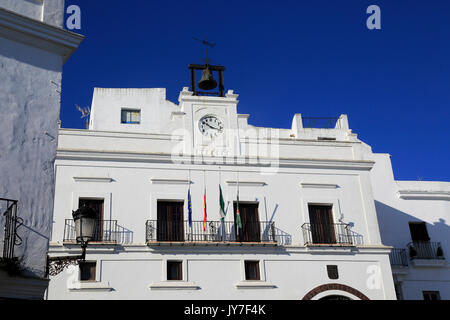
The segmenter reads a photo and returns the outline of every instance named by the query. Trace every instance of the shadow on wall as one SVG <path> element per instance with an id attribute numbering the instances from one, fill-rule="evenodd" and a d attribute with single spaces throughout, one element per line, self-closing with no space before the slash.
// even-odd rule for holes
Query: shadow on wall
<path id="1" fill-rule="evenodd" d="M 118 225 L 117 226 L 116 240 L 118 244 L 129 244 L 133 243 L 134 235 L 133 231 L 130 230 L 122 226 Z"/>
<path id="2" fill-rule="evenodd" d="M 410 235 L 409 222 L 425 222 L 428 233 L 430 238 L 430 242 L 441 242 L 444 257 L 450 258 L 450 241 L 448 241 L 450 232 L 450 228 L 449 221 L 442 218 L 435 222 L 429 223 L 402 211 L 385 204 L 379 201 L 375 200 L 375 204 L 382 242 L 384 245 L 393 246 L 394 248 L 407 249 L 407 244 L 413 241 L 412 240 Z M 432 210 L 432 208 L 427 209 L 425 206 L 424 211 Z M 409 201 L 419 201 L 417 200 L 406 200 Z"/>

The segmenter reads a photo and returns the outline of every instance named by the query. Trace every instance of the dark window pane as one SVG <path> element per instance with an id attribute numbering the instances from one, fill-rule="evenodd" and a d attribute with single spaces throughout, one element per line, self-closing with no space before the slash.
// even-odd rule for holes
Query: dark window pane
<path id="1" fill-rule="evenodd" d="M 80 281 L 95 281 L 96 279 L 96 263 L 94 262 L 84 262 L 79 264 L 80 272 Z"/>
<path id="2" fill-rule="evenodd" d="M 182 280 L 182 262 L 180 261 L 168 261 L 167 264 L 167 280 Z"/>
<path id="3" fill-rule="evenodd" d="M 245 261 L 245 274 L 246 280 L 260 280 L 259 265 L 259 261 Z"/>
<path id="4" fill-rule="evenodd" d="M 429 241 L 430 239 L 428 235 L 426 224 L 423 222 L 410 222 L 409 225 L 410 230 L 411 238 L 414 241 Z"/>
<path id="5" fill-rule="evenodd" d="M 424 300 L 427 301 L 440 300 L 440 295 L 439 291 L 423 291 Z"/>

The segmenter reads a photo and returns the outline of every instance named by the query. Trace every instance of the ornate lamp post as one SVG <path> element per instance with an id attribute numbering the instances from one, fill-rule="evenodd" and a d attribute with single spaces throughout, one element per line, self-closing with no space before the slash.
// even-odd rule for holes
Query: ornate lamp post
<path id="1" fill-rule="evenodd" d="M 53 276 L 57 275 L 70 265 L 76 265 L 81 262 L 85 261 L 86 249 L 89 241 L 93 239 L 95 230 L 97 213 L 93 209 L 85 205 L 72 213 L 75 225 L 76 241 L 81 244 L 82 251 L 82 255 L 72 256 L 52 257 L 48 257 L 47 262 L 47 274 Z"/>

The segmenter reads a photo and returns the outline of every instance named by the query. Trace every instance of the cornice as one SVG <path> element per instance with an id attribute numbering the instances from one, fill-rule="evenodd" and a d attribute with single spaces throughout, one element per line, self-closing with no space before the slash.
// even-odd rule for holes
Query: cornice
<path id="1" fill-rule="evenodd" d="M 411 200 L 450 200 L 450 191 L 438 191 L 416 190 L 399 190 L 397 194 L 400 199 Z"/>
<path id="2" fill-rule="evenodd" d="M 43 22 L 26 17 L 0 7 L 0 36 L 15 41 L 21 42 L 25 44 L 61 55 L 63 59 L 65 63 L 77 48 L 84 38 L 84 36 L 70 31 L 47 24 Z"/>
<path id="3" fill-rule="evenodd" d="M 279 158 L 275 158 L 237 157 L 230 161 L 220 157 L 202 156 L 200 160 L 196 157 L 191 155 L 177 156 L 175 160 L 171 154 L 165 153 L 144 153 L 122 152 L 108 152 L 85 150 L 80 150 L 58 149 L 56 160 L 63 160 L 86 161 L 104 161 L 127 162 L 163 163 L 172 164 L 185 164 L 200 165 L 219 164 L 224 167 L 231 166 L 249 166 L 257 168 L 275 168 L 279 167 L 304 168 L 331 169 L 363 170 L 368 171 L 372 168 L 375 162 L 362 160 L 319 159 Z"/>

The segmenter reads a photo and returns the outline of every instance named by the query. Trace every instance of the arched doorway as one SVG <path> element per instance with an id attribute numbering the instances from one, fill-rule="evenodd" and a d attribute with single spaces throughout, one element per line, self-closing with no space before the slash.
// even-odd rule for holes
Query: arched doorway
<path id="1" fill-rule="evenodd" d="M 344 296 L 335 292 L 338 291 L 348 293 L 358 299 L 365 300 L 369 300 L 369 298 L 361 292 L 349 286 L 341 284 L 335 283 L 331 283 L 329 284 L 325 284 L 317 287 L 308 292 L 303 298 L 302 300 L 312 300 L 316 296 L 324 292 L 329 291 L 333 291 L 329 295 L 325 295 L 320 299 L 329 300 L 343 300 L 347 298 L 346 300 L 351 300 L 351 298 L 346 295 Z M 336 298 L 339 297 L 339 299 Z"/>
<path id="2" fill-rule="evenodd" d="M 346 296 L 340 295 L 327 295 L 329 296 L 325 296 L 317 300 L 322 300 L 326 301 L 331 300 L 352 300 L 352 299 Z"/>

